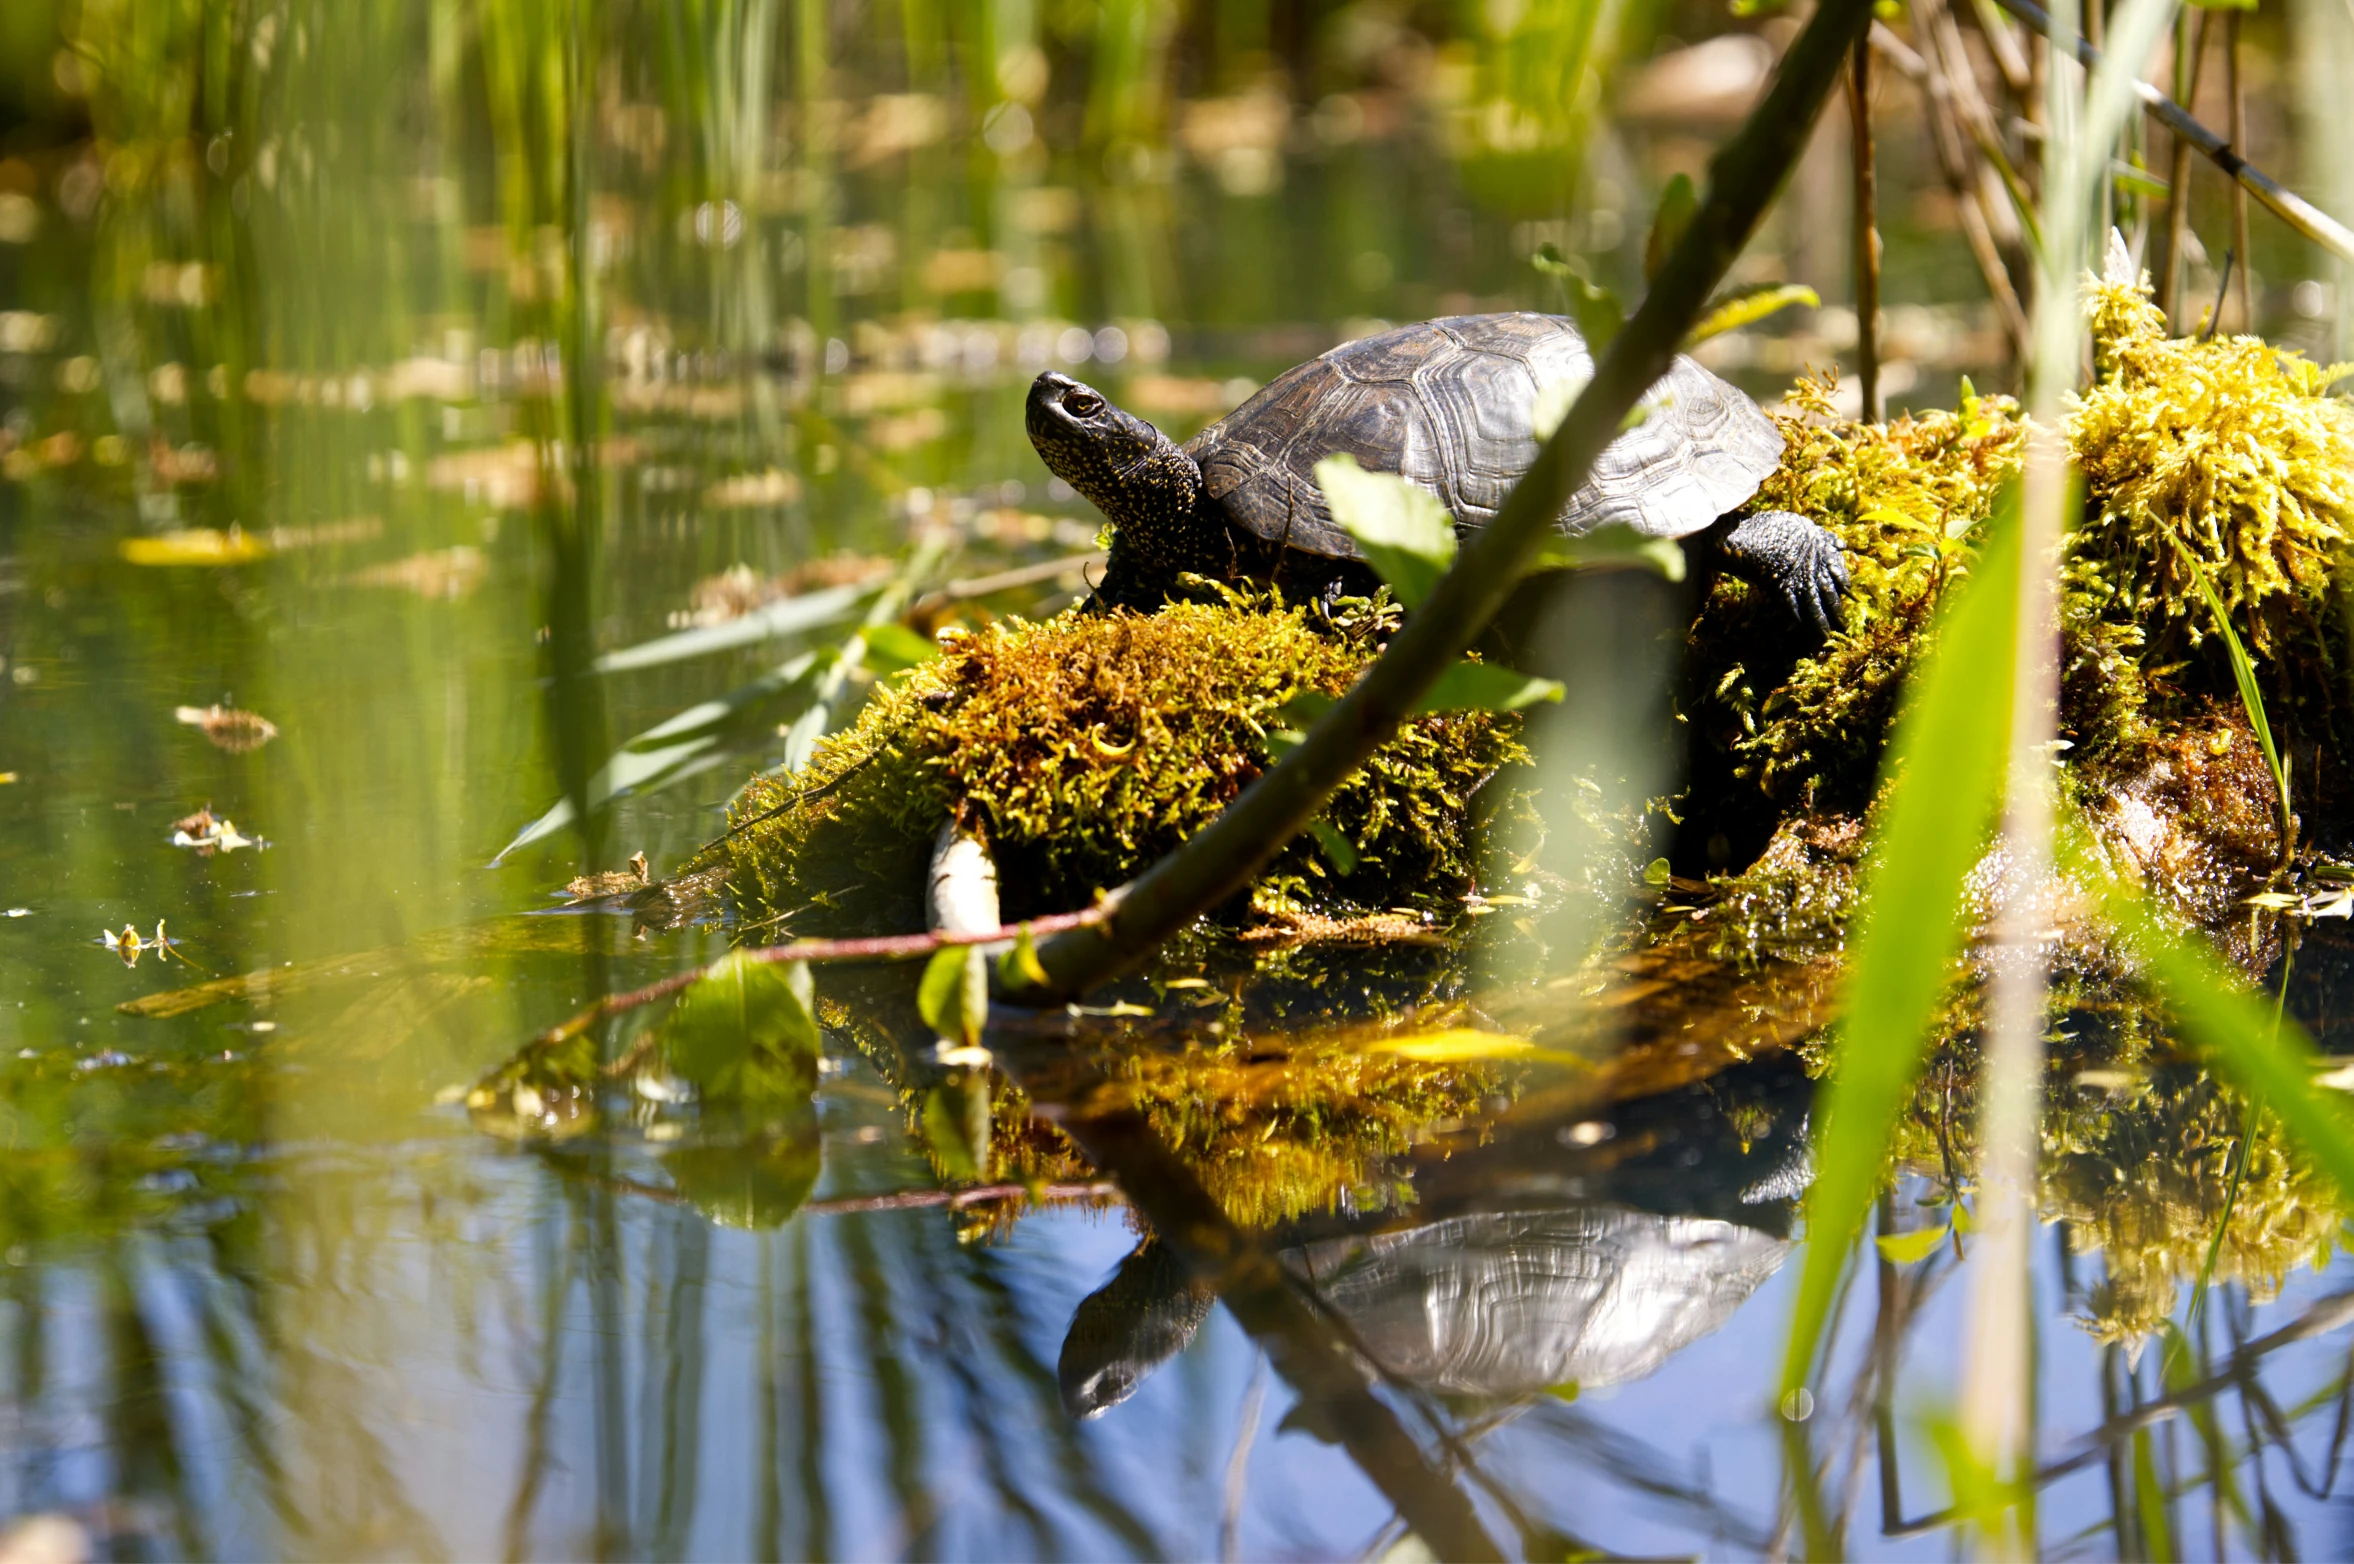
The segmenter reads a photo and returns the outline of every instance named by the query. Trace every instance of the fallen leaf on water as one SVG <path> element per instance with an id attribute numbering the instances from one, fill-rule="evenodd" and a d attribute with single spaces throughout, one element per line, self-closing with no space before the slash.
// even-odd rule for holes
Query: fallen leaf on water
<path id="1" fill-rule="evenodd" d="M 135 967 L 142 954 L 150 950 L 156 951 L 159 961 L 179 954 L 178 942 L 167 937 L 163 920 L 159 919 L 152 937 L 143 939 L 134 926 L 127 922 L 119 934 L 102 929 L 100 942 L 104 947 L 120 956 L 127 967 Z M 187 958 L 182 954 L 179 958 L 185 962 Z"/>
<path id="2" fill-rule="evenodd" d="M 180 529 L 153 536 L 124 538 L 119 545 L 120 554 L 129 563 L 152 566 L 208 566 L 243 563 L 263 559 L 273 552 L 268 542 L 233 526 L 225 531 L 211 528 Z"/>
<path id="3" fill-rule="evenodd" d="M 472 593 L 487 573 L 487 560 L 479 548 L 461 544 L 444 550 L 428 551 L 364 569 L 345 578 L 346 584 L 405 589 L 425 598 L 456 599 Z"/>
<path id="4" fill-rule="evenodd" d="M 565 886 L 567 906 L 614 896 L 632 894 L 647 887 L 651 882 L 649 863 L 645 854 L 641 851 L 631 856 L 629 870 L 600 872 L 576 877 Z"/>
<path id="5" fill-rule="evenodd" d="M 171 845 L 195 849 L 199 856 L 209 857 L 218 852 L 231 852 L 244 847 L 263 848 L 268 842 L 241 835 L 232 821 L 212 815 L 209 805 L 191 815 L 173 823 Z"/>
<path id="6" fill-rule="evenodd" d="M 771 467 L 762 472 L 738 474 L 721 480 L 704 491 L 703 503 L 706 509 L 744 509 L 788 504 L 800 494 L 800 484 L 795 476 Z"/>
<path id="7" fill-rule="evenodd" d="M 217 705 L 204 708 L 184 706 L 175 709 L 175 719 L 180 723 L 196 727 L 217 747 L 234 754 L 257 749 L 279 735 L 276 726 L 256 713 Z"/>

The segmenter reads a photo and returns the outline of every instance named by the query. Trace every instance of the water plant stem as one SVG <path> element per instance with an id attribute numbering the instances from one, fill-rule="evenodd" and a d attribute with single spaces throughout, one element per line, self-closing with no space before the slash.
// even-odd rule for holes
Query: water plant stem
<path id="1" fill-rule="evenodd" d="M 2257 328 L 2253 310 L 2251 284 L 2252 263 L 2247 186 L 2236 181 L 2232 189 L 2233 252 L 2239 263 L 2234 294 L 2237 305 L 2237 331 L 2252 334 Z M 2245 11 L 2235 8 L 2226 14 L 2225 57 L 2231 145 L 2235 152 L 2247 146 L 2247 130 L 2242 70 L 2242 36 Z"/>
<path id="2" fill-rule="evenodd" d="M 2030 1247 L 2034 1232 L 2043 1081 L 2047 949 L 2052 912 L 2055 742 L 2059 691 L 2059 583 L 2063 536 L 2076 499 L 2063 427 L 2064 399 L 2076 382 L 2085 329 L 2074 287 L 2102 214 L 2100 202 L 2114 143 L 2145 57 L 2172 20 L 2177 0 L 2127 0 L 2116 18 L 2117 57 L 2093 68 L 2089 91 L 2075 69 L 2075 6 L 2062 0 L 2048 38 L 2066 56 L 2049 68 L 2035 321 L 2027 385 L 2031 418 L 2020 504 L 2021 560 L 2013 625 L 2012 680 L 2003 811 L 1997 850 L 2001 874 L 1995 911 L 1980 1089 L 1979 1182 L 1974 1215 L 1979 1232 L 1960 1422 L 1973 1461 L 1999 1488 L 2017 1483 L 2016 1499 L 1983 1518 L 1985 1551 L 1995 1556 L 2030 1558 L 2038 1552 L 2032 1489 L 2023 1486 L 2035 1459 Z"/>
<path id="3" fill-rule="evenodd" d="M 2157 270 L 2155 304 L 2180 331 L 2178 312 L 2183 255 L 2188 234 L 2189 186 L 2193 140 L 2175 128 L 2170 173 L 2166 242 L 2163 257 Z M 2194 22 L 2186 17 L 2177 28 L 2178 51 L 2183 40 L 2191 40 L 2187 68 L 2178 56 L 2175 73 L 2176 85 L 2186 103 L 2196 106 L 2215 12 L 2202 9 Z"/>
<path id="4" fill-rule="evenodd" d="M 2233 142 L 2213 131 L 2152 85 L 2136 82 L 2135 91 L 2146 111 L 2205 155 L 2285 224 L 2342 260 L 2354 263 L 2354 231 L 2240 157 Z M 2032 0 L 1992 0 L 2040 33 L 2049 34 L 2051 18 Z M 2089 68 L 2097 67 L 2102 55 L 2078 39 L 2072 52 Z"/>
<path id="5" fill-rule="evenodd" d="M 1633 318 L 1614 341 L 1576 404 L 1513 491 L 1495 521 L 1465 545 L 1456 563 L 1363 677 L 1291 754 L 1252 784 L 1218 819 L 1137 879 L 1106 896 L 1102 917 L 1039 944 L 1039 976 L 1009 978 L 1007 999 L 1035 1005 L 1071 997 L 1137 963 L 1172 934 L 1242 887 L 1313 817 L 1326 798 L 1380 746 L 1501 609 L 1562 510 L 1644 391 L 1658 380 L 1794 167 L 1824 103 L 1871 16 L 1868 0 L 1826 0 L 1790 47 L 1769 91 L 1735 137 L 1712 162 L 1709 193 Z"/>
<path id="6" fill-rule="evenodd" d="M 1863 422 L 1878 422 L 1880 418 L 1878 334 L 1881 254 L 1876 221 L 1875 145 L 1871 117 L 1871 42 L 1868 30 L 1853 46 L 1848 82 L 1853 173 L 1855 302 L 1858 330 L 1858 378 Z"/>

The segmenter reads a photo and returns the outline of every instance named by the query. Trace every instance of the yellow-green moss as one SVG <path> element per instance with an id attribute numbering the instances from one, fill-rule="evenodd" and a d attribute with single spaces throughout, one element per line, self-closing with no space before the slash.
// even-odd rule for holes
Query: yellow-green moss
<path id="1" fill-rule="evenodd" d="M 2209 618 L 2184 553 L 2195 557 L 2259 654 L 2271 650 L 2297 616 L 2326 593 L 2354 523 L 2354 406 L 2324 394 L 2331 383 L 2354 372 L 2354 364 L 2324 369 L 2255 337 L 2171 338 L 2144 279 L 2112 276 L 2088 281 L 2086 303 L 2095 348 L 2096 382 L 2070 416 L 2069 441 L 2087 483 L 2087 507 L 2073 547 L 2116 591 L 2106 617 L 2149 627 L 2180 621 L 2196 645 Z"/>
<path id="2" fill-rule="evenodd" d="M 1131 877 L 1213 819 L 1270 764 L 1270 735 L 1290 726 L 1280 712 L 1296 695 L 1343 693 L 1375 654 L 1375 647 L 1318 629 L 1298 610 L 1175 603 L 1152 615 L 1071 613 L 1039 625 L 1014 621 L 955 638 L 942 656 L 877 694 L 851 729 L 822 743 L 801 774 L 757 779 L 739 800 L 722 853 L 738 903 L 756 919 L 780 919 L 803 931 L 919 925 L 925 856 L 939 826 L 952 818 L 990 845 L 1009 918 L 1075 907 Z M 1306 836 L 1290 845 L 1253 889 L 1253 906 L 1269 914 L 1315 907 L 1375 906 L 1458 893 L 1472 879 L 1471 797 L 1498 768 L 1523 758 L 1516 717 L 1466 713 L 1412 719 L 1333 795 L 1322 816 L 1353 848 L 1356 864 L 1345 874 Z"/>
<path id="3" fill-rule="evenodd" d="M 1434 1063 L 1363 1051 L 1352 1042 L 1263 1037 L 1241 1042 L 1199 1042 L 1178 1048 L 1130 1043 L 1099 1049 L 1093 1061 L 1236 1224 L 1255 1229 L 1348 1205 L 1361 1212 L 1412 1199 L 1399 1177 L 1400 1161 L 1431 1124 L 1465 1120 L 1510 1087 L 1508 1070 L 1485 1063 Z M 1028 1096 L 1001 1076 L 991 1077 L 991 1154 L 979 1182 L 1057 1182 L 1092 1177 L 1096 1172 L 1061 1135 L 1035 1117 Z M 931 1150 L 920 1094 L 906 1108 L 910 1131 Z M 934 1170 L 947 1174 L 945 1162 L 932 1150 Z"/>

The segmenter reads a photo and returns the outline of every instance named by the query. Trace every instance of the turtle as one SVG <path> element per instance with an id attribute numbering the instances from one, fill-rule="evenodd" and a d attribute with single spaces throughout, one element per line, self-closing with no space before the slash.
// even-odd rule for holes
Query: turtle
<path id="1" fill-rule="evenodd" d="M 1592 377 L 1593 360 L 1576 324 L 1560 316 L 1520 312 L 1444 317 L 1356 339 L 1289 370 L 1182 446 L 1079 380 L 1051 369 L 1037 376 L 1027 397 L 1026 430 L 1047 467 L 1103 511 L 1114 536 L 1094 607 L 1151 611 L 1191 573 L 1222 581 L 1273 580 L 1304 596 L 1332 598 L 1378 585 L 1355 540 L 1335 522 L 1312 473 L 1322 458 L 1347 453 L 1367 470 L 1400 474 L 1436 494 L 1463 533 L 1491 522 L 1538 451 L 1541 408 Z M 1557 523 L 1572 538 L 1618 523 L 1650 537 L 1696 540 L 1705 566 L 1732 572 L 1766 591 L 1801 635 L 1819 643 L 1836 627 L 1849 578 L 1837 540 L 1817 522 L 1783 511 L 1737 514 L 1780 461 L 1783 438 L 1755 401 L 1686 356 L 1644 395 L 1647 416 L 1607 447 Z"/>

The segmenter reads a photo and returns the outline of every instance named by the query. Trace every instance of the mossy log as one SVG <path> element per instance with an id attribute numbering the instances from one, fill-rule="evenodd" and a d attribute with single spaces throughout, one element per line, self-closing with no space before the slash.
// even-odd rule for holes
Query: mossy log
<path id="1" fill-rule="evenodd" d="M 1086 906 L 1195 834 L 1269 766 L 1294 720 L 1283 713 L 1301 695 L 1340 696 L 1374 657 L 1372 640 L 1286 606 L 1175 604 L 1154 615 L 1070 613 L 1038 625 L 1016 621 L 950 637 L 941 656 L 880 691 L 852 728 L 822 743 L 802 773 L 758 778 L 737 801 L 730 834 L 706 856 L 724 864 L 746 922 L 830 935 L 923 927 L 927 856 L 944 825 L 984 843 L 997 869 L 1003 915 L 1013 919 Z M 1281 920 L 1440 902 L 1458 896 L 1474 882 L 1473 802 L 1498 771 L 1525 760 L 1514 715 L 1463 711 L 1410 719 L 1328 803 L 1313 834 L 1298 839 L 1259 878 L 1230 921 Z"/>

